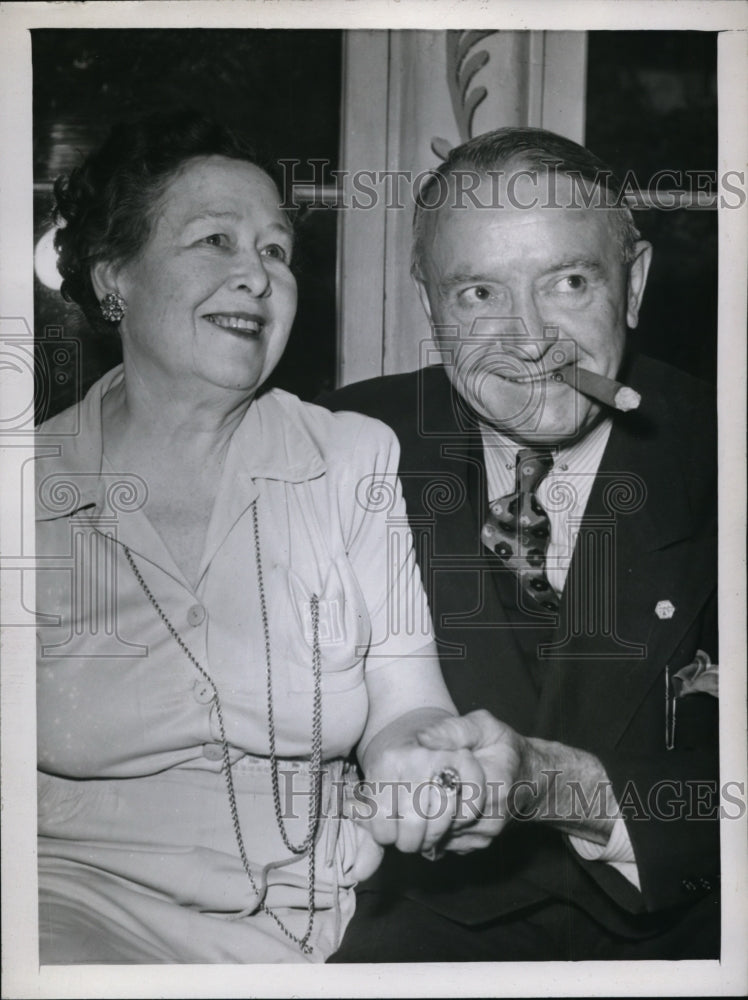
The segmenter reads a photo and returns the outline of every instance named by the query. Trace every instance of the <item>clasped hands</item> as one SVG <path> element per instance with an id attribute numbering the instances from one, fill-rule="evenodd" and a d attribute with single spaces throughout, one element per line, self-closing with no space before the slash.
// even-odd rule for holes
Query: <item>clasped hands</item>
<path id="1" fill-rule="evenodd" d="M 523 738 L 485 711 L 477 711 L 462 717 L 445 716 L 412 733 L 382 741 L 373 740 L 361 757 L 365 779 L 356 786 L 346 811 L 357 822 L 359 841 L 354 877 L 361 881 L 378 868 L 385 845 L 391 845 L 406 853 L 421 853 L 432 859 L 446 851 L 465 853 L 489 846 L 506 821 L 498 818 L 506 813 L 487 800 L 487 773 L 493 780 L 498 772 L 505 775 L 509 783 L 520 771 Z"/>

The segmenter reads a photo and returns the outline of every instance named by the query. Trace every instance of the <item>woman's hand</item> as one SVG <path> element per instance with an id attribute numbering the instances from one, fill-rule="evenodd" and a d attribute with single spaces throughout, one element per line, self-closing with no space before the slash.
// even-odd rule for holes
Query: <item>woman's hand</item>
<path id="1" fill-rule="evenodd" d="M 482 767 L 468 749 L 431 749 L 418 744 L 417 733 L 426 726 L 448 715 L 443 709 L 421 709 L 409 713 L 389 725 L 370 741 L 360 757 L 365 780 L 356 787 L 353 801 L 349 803 L 349 811 L 379 845 L 391 844 L 406 853 L 427 852 L 458 830 L 476 821 L 484 800 L 485 780 Z"/>

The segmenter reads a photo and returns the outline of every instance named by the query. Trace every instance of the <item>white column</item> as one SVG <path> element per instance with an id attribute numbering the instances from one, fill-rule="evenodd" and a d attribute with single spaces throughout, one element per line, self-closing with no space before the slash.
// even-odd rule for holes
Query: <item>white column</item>
<path id="1" fill-rule="evenodd" d="M 386 167 L 387 109 L 389 31 L 349 31 L 344 34 L 343 55 L 343 95 L 341 119 L 341 148 L 340 163 L 344 178 L 342 195 L 343 207 L 339 209 L 337 277 L 338 295 L 338 323 L 337 378 L 339 386 L 383 373 L 382 359 L 384 346 L 384 277 L 383 258 L 385 239 L 384 203 L 380 197 L 370 208 L 345 207 L 354 203 L 353 176 L 360 171 L 383 171 Z"/>
<path id="2" fill-rule="evenodd" d="M 431 330 L 410 275 L 411 233 L 414 203 L 414 183 L 418 177 L 438 165 L 440 160 L 431 147 L 432 140 L 439 137 L 454 145 L 459 144 L 460 138 L 452 110 L 446 68 L 446 32 L 430 31 L 390 32 L 389 93 L 387 157 L 387 170 L 408 170 L 411 183 L 401 183 L 402 207 L 391 207 L 386 209 L 384 256 L 383 260 L 385 292 L 383 372 L 387 374 L 411 370 L 421 366 L 421 345 L 431 344 Z"/>

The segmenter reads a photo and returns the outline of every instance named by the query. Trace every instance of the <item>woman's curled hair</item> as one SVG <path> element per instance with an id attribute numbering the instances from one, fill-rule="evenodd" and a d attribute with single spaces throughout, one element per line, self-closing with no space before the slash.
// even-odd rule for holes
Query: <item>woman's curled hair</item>
<path id="1" fill-rule="evenodd" d="M 54 185 L 54 220 L 59 227 L 55 239 L 63 298 L 78 303 L 94 330 L 112 329 L 102 317 L 90 276 L 92 266 L 99 261 L 124 263 L 136 257 L 149 238 L 160 200 L 168 184 L 186 162 L 195 157 L 217 155 L 254 163 L 273 176 L 273 170 L 258 160 L 253 149 L 227 127 L 190 110 L 177 112 L 157 113 L 115 125 L 104 143 L 68 174 L 58 178 Z"/>

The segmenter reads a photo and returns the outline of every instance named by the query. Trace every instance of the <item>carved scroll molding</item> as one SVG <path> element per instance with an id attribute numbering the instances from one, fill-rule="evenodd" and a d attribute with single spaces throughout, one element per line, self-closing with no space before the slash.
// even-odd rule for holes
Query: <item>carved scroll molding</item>
<path id="1" fill-rule="evenodd" d="M 488 31 L 448 31 L 444 33 L 444 69 L 455 127 L 460 144 L 481 133 L 503 126 L 524 125 L 547 127 L 579 141 L 583 139 L 585 77 L 586 73 L 586 34 L 582 32 L 492 30 Z M 432 152 L 443 159 L 455 143 L 433 135 L 429 144 Z"/>
<path id="2" fill-rule="evenodd" d="M 472 125 L 477 106 L 486 98 L 488 91 L 485 85 L 472 86 L 476 74 L 490 61 L 490 52 L 485 48 L 480 48 L 480 43 L 486 38 L 496 33 L 496 31 L 458 31 L 448 30 L 446 34 L 446 71 L 450 98 L 461 144 L 473 136 Z M 434 153 L 442 158 L 446 156 L 449 148 L 446 140 L 434 138 L 431 147 Z"/>

